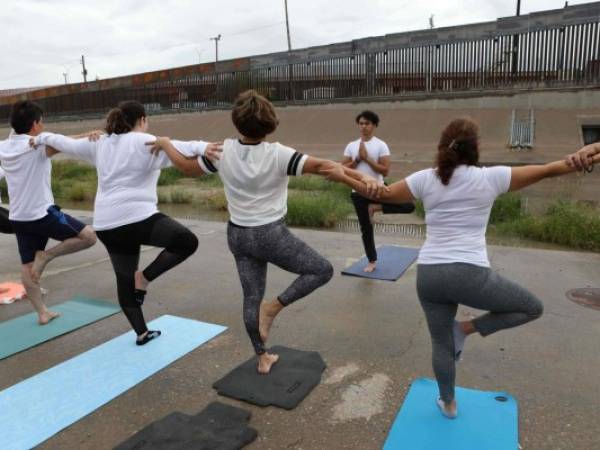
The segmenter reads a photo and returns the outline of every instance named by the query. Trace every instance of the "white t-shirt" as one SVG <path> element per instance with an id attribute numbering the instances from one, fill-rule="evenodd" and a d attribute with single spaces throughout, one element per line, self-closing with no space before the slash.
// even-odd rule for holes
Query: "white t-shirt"
<path id="1" fill-rule="evenodd" d="M 23 134 L 11 134 L 8 139 L 0 142 L 0 159 L 7 181 L 10 206 L 9 219 L 17 221 L 32 221 L 40 219 L 46 216 L 48 207 L 54 204 L 54 199 L 51 188 L 51 173 L 52 167 L 44 146 L 34 149 L 30 147 L 29 142 L 31 136 Z"/>
<path id="2" fill-rule="evenodd" d="M 262 142 L 256 145 L 243 145 L 236 139 L 225 139 L 223 146 L 223 151 L 220 160 L 213 162 L 204 157 L 198 157 L 198 161 L 203 171 L 207 173 L 218 173 L 223 182 L 231 221 L 236 225 L 250 227 L 268 224 L 283 218 L 287 212 L 287 199 L 288 177 L 302 174 L 304 164 L 308 157 L 291 148 L 278 143 Z"/>
<path id="3" fill-rule="evenodd" d="M 447 186 L 443 185 L 436 173 L 436 169 L 427 169 L 414 173 L 405 179 L 414 197 L 423 201 L 426 216 L 427 234 L 426 241 L 420 251 L 418 264 L 439 264 L 461 262 L 490 268 L 486 246 L 485 234 L 492 206 L 495 200 L 499 195 L 508 191 L 511 180 L 511 168 L 504 166 L 485 168 L 462 165 L 456 168 Z"/>
<path id="4" fill-rule="evenodd" d="M 137 132 L 130 132 L 118 135 L 114 134 L 102 137 L 93 143 L 86 138 L 74 139 L 51 133 L 42 133 L 36 141 L 53 147 L 61 152 L 89 162 L 97 168 L 98 178 L 98 187 L 95 201 L 93 226 L 97 231 L 106 230 L 141 221 L 158 212 L 157 203 L 157 183 L 161 169 L 172 165 L 165 152 L 160 152 L 157 156 L 150 154 L 150 147 L 146 144 L 157 139 L 153 135 Z M 183 152 L 192 157 L 196 154 L 184 151 L 196 145 L 200 148 L 203 144 L 197 141 L 187 142 Z M 175 140 L 174 145 L 179 143 Z"/>
<path id="5" fill-rule="evenodd" d="M 390 151 L 386 143 L 377 137 L 372 137 L 370 140 L 365 142 L 365 145 L 369 158 L 377 162 L 379 161 L 379 158 L 390 155 Z M 355 169 L 378 180 L 379 182 L 383 182 L 384 178 L 382 174 L 375 171 L 372 168 L 368 163 L 361 161 L 356 167 Z M 359 150 L 361 139 L 359 139 L 348 143 L 344 152 L 344 156 L 356 160 L 359 156 Z"/>

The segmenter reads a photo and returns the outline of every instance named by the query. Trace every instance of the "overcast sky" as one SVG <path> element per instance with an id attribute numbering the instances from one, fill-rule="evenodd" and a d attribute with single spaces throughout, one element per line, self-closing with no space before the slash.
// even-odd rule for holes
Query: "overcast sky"
<path id="1" fill-rule="evenodd" d="M 219 60 L 287 50 L 285 24 L 284 0 L 107 0 L 99 1 L 77 0 L 3 0 L 0 28 L 4 37 L 0 41 L 0 89 L 64 83 L 63 71 L 67 73 L 69 82 L 83 82 L 79 59 L 84 53 L 90 79 L 111 77 L 184 65 L 214 61 L 214 42 L 208 39 L 221 33 L 222 38 L 219 44 Z M 292 47 L 297 48 L 333 43 L 371 36 L 428 28 L 428 18 L 433 13 L 435 26 L 439 27 L 494 20 L 499 17 L 514 15 L 517 0 L 288 0 Z M 564 0 L 522 0 L 522 13 L 564 7 Z M 571 5 L 584 3 L 588 1 L 569 1 Z"/>

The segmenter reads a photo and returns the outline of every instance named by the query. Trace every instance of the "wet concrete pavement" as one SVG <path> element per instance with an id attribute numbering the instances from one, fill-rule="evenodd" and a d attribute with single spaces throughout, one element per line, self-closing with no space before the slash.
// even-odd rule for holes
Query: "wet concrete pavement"
<path id="1" fill-rule="evenodd" d="M 258 430 L 259 438 L 248 449 L 380 449 L 412 379 L 432 375 L 429 337 L 415 290 L 415 266 L 395 283 L 340 276 L 339 271 L 362 254 L 359 234 L 306 230 L 294 231 L 330 259 L 337 273 L 328 285 L 285 310 L 275 324 L 269 343 L 319 351 L 328 365 L 321 384 L 294 411 L 256 407 L 217 396 L 210 385 L 252 353 L 241 316 L 241 290 L 232 257 L 227 248 L 224 223 L 187 221 L 200 240 L 199 251 L 188 260 L 152 284 L 144 309 L 148 321 L 166 313 L 229 326 L 228 330 L 45 442 L 42 449 L 102 449 L 111 448 L 154 420 L 174 411 L 197 413 L 215 399 L 253 411 L 251 426 Z M 508 391 L 519 400 L 520 442 L 524 450 L 591 450 L 600 446 L 597 428 L 600 411 L 600 393 L 597 382 L 600 371 L 600 312 L 568 302 L 564 292 L 574 287 L 600 286 L 600 254 L 502 247 L 490 247 L 492 265 L 504 275 L 527 287 L 545 302 L 545 314 L 540 320 L 515 330 L 505 331 L 484 339 L 475 336 L 467 342 L 464 359 L 457 369 L 457 384 L 471 388 Z M 117 314 L 0 362 L 0 390 L 62 362 L 129 330 L 123 314 Z M 41 284 L 50 291 L 46 301 L 51 305 L 80 294 L 116 302 L 114 275 L 103 246 L 99 243 L 90 250 L 51 262 Z M 0 281 L 14 279 L 20 266 L 13 236 L 0 235 Z M 294 277 L 272 266 L 268 269 L 267 298 L 277 295 Z M 27 301 L 0 307 L 0 322 L 31 311 Z M 387 235 L 378 237 L 376 241 L 417 247 L 422 243 Z M 158 250 L 145 250 L 141 261 L 149 261 Z M 459 316 L 465 318 L 476 311 L 460 307 Z"/>

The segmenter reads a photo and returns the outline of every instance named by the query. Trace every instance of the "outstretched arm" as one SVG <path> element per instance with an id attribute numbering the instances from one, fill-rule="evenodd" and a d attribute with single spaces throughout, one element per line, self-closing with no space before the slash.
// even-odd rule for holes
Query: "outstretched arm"
<path id="1" fill-rule="evenodd" d="M 156 154 L 162 150 L 168 157 L 176 168 L 182 172 L 185 176 L 201 176 L 205 173 L 200 166 L 196 158 L 189 159 L 182 155 L 172 143 L 168 137 L 157 137 L 155 141 L 147 142 L 146 145 L 149 145 L 151 153 Z"/>
<path id="2" fill-rule="evenodd" d="M 349 185 L 347 182 L 342 180 L 347 178 L 360 187 L 360 189 L 354 188 L 360 192 L 365 192 L 368 197 L 380 195 L 383 191 L 388 191 L 388 187 L 369 176 L 358 171 L 349 168 L 336 162 L 312 157 L 309 156 L 303 167 L 303 174 L 314 174 L 323 176 L 333 181 L 343 182 Z M 340 174 L 341 178 L 339 178 L 331 175 L 336 172 Z"/>
<path id="3" fill-rule="evenodd" d="M 544 179 L 571 173 L 577 170 L 574 162 L 572 166 L 566 161 L 556 161 L 541 165 L 530 165 L 511 168 L 511 181 L 509 191 L 514 191 L 522 189 L 530 185 L 538 182 Z M 600 161 L 600 151 L 591 157 L 586 156 L 586 168 Z"/>
<path id="4" fill-rule="evenodd" d="M 94 164 L 94 155 L 96 146 L 96 142 L 100 136 L 98 135 L 86 134 L 84 138 L 75 139 L 71 137 L 45 132 L 31 139 L 30 144 L 33 148 L 39 145 L 46 145 L 46 156 L 50 157 L 57 153 L 62 152 L 66 153 Z"/>

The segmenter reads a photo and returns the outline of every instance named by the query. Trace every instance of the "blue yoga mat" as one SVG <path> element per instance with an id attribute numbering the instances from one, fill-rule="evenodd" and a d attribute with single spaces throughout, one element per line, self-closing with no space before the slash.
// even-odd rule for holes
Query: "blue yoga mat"
<path id="1" fill-rule="evenodd" d="M 0 360 L 87 325 L 112 315 L 120 311 L 119 306 L 105 301 L 80 297 L 76 297 L 71 300 L 52 306 L 51 310 L 61 313 L 60 317 L 41 327 L 37 322 L 38 318 L 37 313 L 31 313 L 0 323 Z"/>
<path id="2" fill-rule="evenodd" d="M 219 334 L 227 327 L 166 315 L 151 322 L 148 328 L 161 330 L 163 335 L 143 346 L 135 346 L 135 333 L 131 331 L 6 389 L 0 393 L 0 449 L 5 450 L 29 449 L 43 442 L 58 432 L 72 424 Z"/>
<path id="3" fill-rule="evenodd" d="M 518 450 L 518 412 L 516 400 L 508 394 L 500 392 L 488 392 L 456 387 L 456 397 L 458 408 L 458 417 L 454 419 L 444 418 L 435 402 L 439 395 L 437 384 L 434 380 L 420 378 L 414 381 L 401 409 L 396 418 L 383 448 L 385 450 L 398 450 L 402 449 L 419 450 Z"/>
<path id="4" fill-rule="evenodd" d="M 342 271 L 342 274 L 347 275 L 389 281 L 396 281 L 412 264 L 418 258 L 419 249 L 388 245 L 377 247 L 378 257 L 376 271 L 369 273 L 362 272 L 368 263 L 367 256 L 361 258 L 361 259 Z"/>

